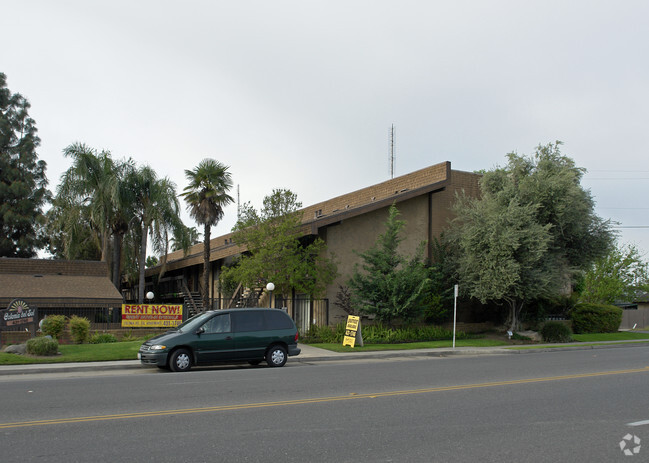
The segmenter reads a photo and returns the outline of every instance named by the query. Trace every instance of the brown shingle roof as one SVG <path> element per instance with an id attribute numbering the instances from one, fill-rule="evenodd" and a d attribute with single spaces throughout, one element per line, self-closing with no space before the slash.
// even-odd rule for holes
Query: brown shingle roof
<path id="1" fill-rule="evenodd" d="M 23 299 L 39 307 L 112 307 L 121 305 L 123 300 L 121 295 L 106 275 L 108 268 L 106 262 L 74 261 L 60 261 L 36 259 L 26 259 L 0 258 L 0 308 L 4 308 L 15 298 Z"/>
<path id="2" fill-rule="evenodd" d="M 302 221 L 305 234 L 312 233 L 317 233 L 317 228 L 334 222 L 389 205 L 394 201 L 401 201 L 426 192 L 441 189 L 450 178 L 451 170 L 450 162 L 443 162 L 384 182 L 349 193 L 328 200 L 302 209 L 303 213 Z M 191 247 L 186 257 L 181 250 L 168 255 L 167 270 L 203 263 L 203 243 Z M 232 233 L 217 237 L 211 240 L 211 247 L 210 260 L 213 261 L 234 255 L 245 250 L 231 242 Z M 147 275 L 159 272 L 159 266 L 147 271 Z"/>

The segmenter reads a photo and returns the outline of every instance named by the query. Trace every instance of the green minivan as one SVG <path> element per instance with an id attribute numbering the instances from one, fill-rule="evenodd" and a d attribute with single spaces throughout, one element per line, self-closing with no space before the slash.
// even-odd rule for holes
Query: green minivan
<path id="1" fill-rule="evenodd" d="M 167 332 L 150 339 L 140 346 L 138 357 L 143 365 L 153 366 L 178 372 L 187 371 L 193 366 L 247 362 L 256 365 L 265 360 L 270 367 L 281 367 L 286 363 L 288 356 L 298 356 L 301 350 L 297 346 L 298 332 L 295 324 L 286 312 L 280 309 L 258 308 L 256 309 L 235 309 L 217 310 L 200 313 Z"/>

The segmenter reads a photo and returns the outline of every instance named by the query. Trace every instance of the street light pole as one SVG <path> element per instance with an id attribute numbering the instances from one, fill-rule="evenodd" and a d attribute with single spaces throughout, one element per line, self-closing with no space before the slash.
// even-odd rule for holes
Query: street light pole
<path id="1" fill-rule="evenodd" d="M 274 283 L 270 282 L 266 285 L 266 288 L 269 292 L 269 308 L 272 308 L 272 299 L 273 291 L 275 288 L 275 287 Z"/>

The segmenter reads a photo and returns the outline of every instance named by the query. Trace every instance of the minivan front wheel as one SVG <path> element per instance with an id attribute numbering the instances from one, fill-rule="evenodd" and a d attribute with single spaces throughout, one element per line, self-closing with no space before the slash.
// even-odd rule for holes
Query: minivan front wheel
<path id="1" fill-rule="evenodd" d="M 272 367 L 280 367 L 284 366 L 287 360 L 287 352 L 285 348 L 281 346 L 272 346 L 268 351 L 266 355 L 266 360 L 268 365 Z"/>
<path id="2" fill-rule="evenodd" d="M 190 352 L 185 349 L 178 349 L 172 353 L 169 364 L 171 370 L 177 372 L 181 372 L 188 371 L 191 367 L 192 360 Z"/>

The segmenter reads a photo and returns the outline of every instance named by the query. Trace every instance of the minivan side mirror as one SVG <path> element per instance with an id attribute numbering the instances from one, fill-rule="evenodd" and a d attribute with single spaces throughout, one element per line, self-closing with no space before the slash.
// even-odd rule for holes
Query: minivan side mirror
<path id="1" fill-rule="evenodd" d="M 201 327 L 196 330 L 195 334 L 199 335 L 205 332 L 205 328 L 203 327 Z"/>

